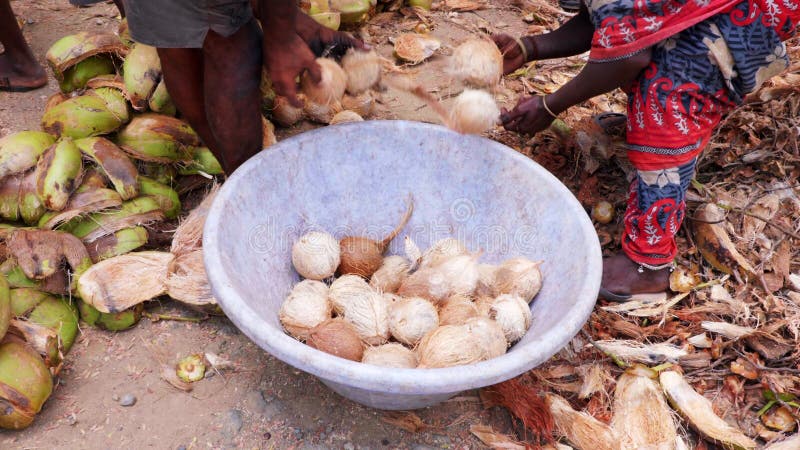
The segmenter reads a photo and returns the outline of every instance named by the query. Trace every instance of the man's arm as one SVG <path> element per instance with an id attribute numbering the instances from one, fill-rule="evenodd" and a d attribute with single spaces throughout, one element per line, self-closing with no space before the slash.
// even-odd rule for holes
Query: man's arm
<path id="1" fill-rule="evenodd" d="M 584 53 L 590 49 L 594 30 L 588 10 L 582 1 L 579 13 L 573 17 L 560 27 L 552 32 L 523 38 L 523 43 L 527 46 L 528 54 L 532 59 L 539 60 L 568 57 Z"/>
<path id="2" fill-rule="evenodd" d="M 314 82 L 319 82 L 321 78 L 320 68 L 315 60 L 315 56 L 306 43 L 298 34 L 296 30 L 298 9 L 294 0 L 258 0 L 258 15 L 262 23 L 264 64 L 270 76 L 275 92 L 279 95 L 286 97 L 293 106 L 302 108 L 302 103 L 297 97 L 296 78 L 306 71 Z"/>

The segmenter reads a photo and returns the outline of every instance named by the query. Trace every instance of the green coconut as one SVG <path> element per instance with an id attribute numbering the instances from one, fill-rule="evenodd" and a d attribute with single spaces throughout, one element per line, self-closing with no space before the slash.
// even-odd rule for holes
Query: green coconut
<path id="1" fill-rule="evenodd" d="M 177 218 L 181 211 L 181 204 L 177 192 L 169 186 L 147 177 L 139 176 L 139 191 L 141 195 L 148 195 L 155 198 L 164 214 L 167 219 L 173 219 Z"/>
<path id="2" fill-rule="evenodd" d="M 109 57 L 101 56 L 94 56 L 80 62 L 66 70 L 63 75 L 63 80 L 59 81 L 59 86 L 62 92 L 67 93 L 84 88 L 89 80 L 100 75 L 113 74 L 116 70 L 113 62 Z"/>
<path id="3" fill-rule="evenodd" d="M 0 138 L 0 179 L 4 178 L 9 175 L 25 172 L 29 169 L 34 167 L 40 155 L 48 148 L 55 143 L 55 138 L 51 135 L 41 131 L 22 131 Z"/>
<path id="4" fill-rule="evenodd" d="M 53 387 L 52 378 L 49 370 L 37 352 L 20 340 L 7 338 L 0 346 L 0 428 L 13 429 L 23 429 L 30 425 L 52 392 Z"/>
<path id="5" fill-rule="evenodd" d="M 53 330 L 58 335 L 61 348 L 65 354 L 69 351 L 75 340 L 78 330 L 78 314 L 74 306 L 62 297 L 58 297 L 30 288 L 18 288 L 10 290 L 10 299 L 12 311 L 16 317 L 25 319 L 30 322 Z"/>
<path id="6" fill-rule="evenodd" d="M 119 313 L 102 313 L 91 305 L 78 299 L 77 304 L 81 319 L 87 324 L 102 329 L 110 331 L 123 331 L 131 328 L 137 324 L 142 317 L 143 305 L 140 304 Z"/>
<path id="7" fill-rule="evenodd" d="M 10 292 L 9 285 L 4 276 L 0 276 L 0 340 L 2 340 L 6 333 L 12 316 L 10 298 Z"/>

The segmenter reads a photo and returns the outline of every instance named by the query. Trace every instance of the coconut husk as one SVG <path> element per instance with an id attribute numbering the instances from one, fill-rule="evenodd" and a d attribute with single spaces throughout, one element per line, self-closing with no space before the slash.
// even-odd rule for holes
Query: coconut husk
<path id="1" fill-rule="evenodd" d="M 418 64 L 430 57 L 441 47 L 441 42 L 434 38 L 415 33 L 406 33 L 397 37 L 394 42 L 394 53 L 398 58 L 411 64 Z"/>
<path id="2" fill-rule="evenodd" d="M 670 409 L 658 385 L 649 375 L 655 376 L 655 372 L 640 367 L 628 373 L 622 374 L 617 381 L 613 406 L 614 415 L 610 426 L 618 432 L 623 441 L 623 448 L 627 450 L 647 449 L 652 450 L 673 450 L 678 436 L 676 426 Z"/>
<path id="3" fill-rule="evenodd" d="M 615 430 L 599 421 L 587 413 L 575 411 L 566 400 L 556 394 L 547 394 L 544 401 L 553 417 L 555 429 L 578 448 L 598 450 L 622 450 L 620 435 Z"/>
<path id="4" fill-rule="evenodd" d="M 440 307 L 439 311 L 440 325 L 452 325 L 463 324 L 468 320 L 475 317 L 479 317 L 480 314 L 475 304 L 471 301 L 469 297 L 462 295 L 454 295 L 447 299 Z"/>
<path id="5" fill-rule="evenodd" d="M 98 239 L 93 242 L 86 245 L 87 250 L 90 256 L 95 263 L 108 258 L 121 255 L 127 253 L 143 246 L 148 243 L 149 238 L 149 234 L 147 229 L 143 227 L 133 227 L 131 228 L 123 229 Z"/>
<path id="6" fill-rule="evenodd" d="M 417 365 L 417 358 L 415 353 L 411 350 L 398 343 L 389 343 L 378 346 L 372 347 L 367 347 L 364 352 L 361 363 L 376 365 L 384 367 L 403 368 L 415 368 Z"/>
<path id="7" fill-rule="evenodd" d="M 762 450 L 795 450 L 800 448 L 800 434 L 795 434 L 795 435 L 774 443 L 768 445 Z"/>
<path id="8" fill-rule="evenodd" d="M 107 259 L 94 265 L 81 276 L 77 284 L 79 295 L 84 301 L 103 313 L 117 313 L 166 293 L 168 273 L 175 256 L 167 252 L 145 251 L 131 253 Z"/>
<path id="9" fill-rule="evenodd" d="M 55 274 L 61 266 L 62 262 L 66 261 L 76 274 L 80 274 L 91 265 L 91 260 L 83 244 L 75 237 L 65 232 L 27 229 L 17 229 L 11 233 L 7 243 L 8 249 L 27 278 L 38 280 L 45 279 Z"/>
<path id="10" fill-rule="evenodd" d="M 165 219 L 164 212 L 160 210 L 154 210 L 141 213 L 126 214 L 123 210 L 121 214 L 109 213 L 107 214 L 101 213 L 91 217 L 96 218 L 97 227 L 82 237 L 83 242 L 90 244 L 99 239 L 123 229 L 141 226 L 145 226 Z"/>
<path id="11" fill-rule="evenodd" d="M 752 335 L 757 330 L 750 328 L 741 326 L 725 322 L 713 322 L 705 321 L 700 324 L 704 330 L 721 335 L 729 339 L 735 340 Z"/>
<path id="12" fill-rule="evenodd" d="M 219 188 L 219 184 L 214 184 L 199 205 L 193 209 L 179 225 L 174 234 L 170 252 L 178 256 L 194 251 L 202 247 L 202 233 L 206 217 L 217 192 Z"/>
<path id="13" fill-rule="evenodd" d="M 59 345 L 59 338 L 57 332 L 53 329 L 24 320 L 13 319 L 10 324 L 9 333 L 14 333 L 23 338 L 28 344 L 28 345 L 39 353 L 50 370 L 53 376 L 58 375 L 63 367 L 63 354 Z"/>
<path id="14" fill-rule="evenodd" d="M 704 437 L 728 449 L 743 450 L 755 449 L 759 445 L 740 430 L 729 424 L 715 413 L 711 402 L 693 389 L 689 384 L 679 373 L 672 371 L 668 371 L 660 373 L 660 380 L 661 386 L 674 409 L 680 414 Z"/>
<path id="15" fill-rule="evenodd" d="M 106 74 L 97 76 L 87 81 L 86 87 L 92 89 L 101 88 L 103 87 L 116 89 L 122 92 L 127 99 L 128 95 L 126 91 L 123 78 L 119 75 L 115 74 Z"/>
<path id="16" fill-rule="evenodd" d="M 535 387 L 522 383 L 518 377 L 489 387 L 480 391 L 480 396 L 485 408 L 490 408 L 494 406 L 503 406 L 515 417 L 520 420 L 528 432 L 532 433 L 532 440 L 536 442 L 543 440 L 553 442 L 554 419 L 539 392 Z"/>
<path id="17" fill-rule="evenodd" d="M 60 225 L 78 217 L 106 209 L 120 207 L 122 203 L 122 199 L 117 192 L 111 189 L 103 188 L 97 188 L 74 193 L 64 209 L 47 218 L 45 222 L 40 224 L 40 228 L 52 230 Z"/>
<path id="18" fill-rule="evenodd" d="M 485 425 L 476 425 L 470 425 L 470 432 L 482 442 L 483 444 L 492 449 L 519 450 L 526 450 L 526 446 L 522 443 L 516 441 L 507 435 L 496 432 L 491 426 Z"/>
<path id="19" fill-rule="evenodd" d="M 275 135 L 275 128 L 273 124 L 269 120 L 262 116 L 262 149 L 269 147 L 277 143 L 277 139 Z"/>
<path id="20" fill-rule="evenodd" d="M 63 72 L 69 68 L 88 58 L 102 53 L 106 53 L 121 57 L 127 54 L 128 48 L 117 35 L 110 33 L 99 33 L 81 32 L 73 35 L 66 36 L 54 44 L 48 51 L 46 55 L 46 60 L 53 70 L 56 77 L 59 81 L 63 79 Z"/>
<path id="21" fill-rule="evenodd" d="M 175 258 L 172 262 L 167 279 L 167 295 L 176 300 L 185 303 L 196 306 L 215 305 L 217 302 L 212 293 L 209 284 L 203 261 L 203 253 L 202 248 L 189 253 L 183 254 Z"/>
<path id="22" fill-rule="evenodd" d="M 667 343 L 643 344 L 639 342 L 628 340 L 602 340 L 595 343 L 602 351 L 614 355 L 622 360 L 639 362 L 647 364 L 657 364 L 669 361 L 675 362 L 680 358 L 689 354 L 686 350 Z"/>

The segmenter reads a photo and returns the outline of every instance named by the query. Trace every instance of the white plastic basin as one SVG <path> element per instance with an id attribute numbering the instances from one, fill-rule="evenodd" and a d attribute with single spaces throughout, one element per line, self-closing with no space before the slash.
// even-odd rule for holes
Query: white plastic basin
<path id="1" fill-rule="evenodd" d="M 322 128 L 287 139 L 250 159 L 225 182 L 212 205 L 204 230 L 205 263 L 213 292 L 229 319 L 259 346 L 284 362 L 316 376 L 337 393 L 359 403 L 380 409 L 403 410 L 425 407 L 441 402 L 463 391 L 502 382 L 541 364 L 566 345 L 585 323 L 595 303 L 600 283 L 602 262 L 599 242 L 589 217 L 570 191 L 544 168 L 506 146 L 481 137 L 461 135 L 435 125 L 401 121 L 368 121 Z M 482 261 L 498 263 L 509 257 L 522 256 L 542 261 L 544 286 L 532 305 L 533 324 L 526 336 L 503 356 L 473 365 L 439 369 L 388 369 L 345 360 L 310 348 L 282 332 L 277 313 L 282 301 L 299 278 L 291 266 L 290 250 L 294 241 L 309 229 L 325 229 L 339 238 L 347 234 L 383 237 L 402 215 L 409 192 L 414 198 L 415 209 L 410 223 L 389 249 L 391 254 L 403 253 L 403 236 L 410 235 L 422 250 L 440 238 L 455 236 L 474 250 L 483 249 Z"/>

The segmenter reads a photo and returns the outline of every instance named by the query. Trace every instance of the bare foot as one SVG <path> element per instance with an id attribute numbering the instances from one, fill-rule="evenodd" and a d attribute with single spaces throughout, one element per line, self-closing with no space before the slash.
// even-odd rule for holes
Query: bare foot
<path id="1" fill-rule="evenodd" d="M 667 290 L 669 286 L 669 272 L 667 269 L 655 271 L 651 270 L 645 268 L 642 274 L 638 272 L 639 264 L 631 260 L 623 253 L 620 253 L 604 259 L 603 266 L 603 272 L 601 286 L 612 293 L 622 295 L 628 295 L 663 292 Z"/>
<path id="2" fill-rule="evenodd" d="M 47 75 L 43 67 L 35 61 L 32 61 L 21 64 L 12 60 L 7 54 L 0 54 L 0 91 L 5 91 L 22 92 L 42 87 L 47 84 Z"/>

